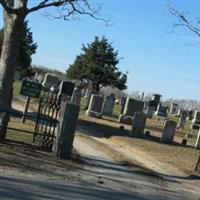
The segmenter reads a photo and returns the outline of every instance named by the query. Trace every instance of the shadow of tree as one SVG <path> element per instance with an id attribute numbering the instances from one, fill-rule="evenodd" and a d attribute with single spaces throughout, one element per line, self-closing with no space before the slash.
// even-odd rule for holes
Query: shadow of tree
<path id="1" fill-rule="evenodd" d="M 83 119 L 79 119 L 78 122 L 77 127 L 77 131 L 78 131 L 84 134 L 96 137 L 103 138 L 103 137 L 108 138 L 112 136 L 119 136 L 126 137 L 130 137 L 130 131 L 125 129 L 120 129 L 120 127 L 119 128 L 111 126 L 112 125 L 102 124 L 97 122 L 85 120 Z M 152 142 L 160 143 L 160 137 L 151 135 L 149 136 L 145 135 L 142 137 L 138 139 L 144 140 L 148 140 Z M 171 145 L 174 145 L 182 147 L 191 147 L 192 149 L 192 146 L 188 145 L 183 145 L 179 143 L 174 141 Z M 135 137 L 131 137 L 132 139 Z M 118 125 L 120 126 L 120 124 Z M 165 145 L 164 143 L 163 145 Z"/>

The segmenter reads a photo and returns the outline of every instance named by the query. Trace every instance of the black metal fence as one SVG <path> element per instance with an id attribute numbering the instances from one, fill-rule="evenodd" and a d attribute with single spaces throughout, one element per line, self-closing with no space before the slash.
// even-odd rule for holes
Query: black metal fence
<path id="1" fill-rule="evenodd" d="M 30 130 L 24 129 L 25 124 L 19 124 L 18 128 L 14 127 L 12 127 L 9 125 L 5 128 L 8 130 L 12 130 L 21 133 L 32 134 L 33 136 L 33 142 L 39 145 L 44 149 L 47 150 L 51 150 L 54 142 L 56 129 L 58 122 L 58 116 L 60 108 L 60 96 L 57 94 L 51 92 L 43 91 L 42 90 L 41 98 L 40 96 L 37 112 L 33 113 L 28 113 L 26 117 L 27 119 L 32 121 L 34 124 L 34 130 Z M 23 116 L 23 112 L 13 109 L 9 109 L 11 110 L 0 108 L 0 112 L 8 114 L 11 117 L 17 118 L 21 118 Z M 0 123 L 0 127 L 3 128 L 1 124 Z"/>

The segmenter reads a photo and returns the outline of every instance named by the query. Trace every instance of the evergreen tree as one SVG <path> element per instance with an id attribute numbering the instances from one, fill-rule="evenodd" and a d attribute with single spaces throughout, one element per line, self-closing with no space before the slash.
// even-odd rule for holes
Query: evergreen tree
<path id="1" fill-rule="evenodd" d="M 94 92 L 95 91 L 99 91 L 100 87 L 109 85 L 114 86 L 122 90 L 127 88 L 126 83 L 127 79 L 127 75 L 120 72 L 118 68 L 117 67 L 118 62 L 119 64 L 118 52 L 112 46 L 104 36 L 100 39 L 96 36 L 94 40 L 91 44 L 83 45 L 82 46 L 82 51 L 84 52 L 77 56 L 73 64 L 69 66 L 66 73 L 68 78 L 81 80 L 85 79 L 92 83 Z"/>

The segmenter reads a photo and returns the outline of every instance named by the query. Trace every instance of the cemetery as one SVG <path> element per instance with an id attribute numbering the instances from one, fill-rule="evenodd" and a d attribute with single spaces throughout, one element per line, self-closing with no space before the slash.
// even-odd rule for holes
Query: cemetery
<path id="1" fill-rule="evenodd" d="M 167 118 L 156 114 L 157 110 L 152 111 L 151 117 L 145 114 L 144 103 L 127 97 L 123 112 L 121 112 L 121 104 L 115 104 L 113 93 L 104 98 L 102 95 L 93 94 L 90 99 L 85 99 L 80 90 L 71 82 L 63 81 L 58 87 L 59 91 L 49 89 L 50 94 L 43 83 L 40 99 L 31 97 L 25 123 L 21 126 L 21 115 L 13 114 L 8 126 L 6 140 L 11 142 L 12 146 L 0 142 L 0 146 L 2 150 L 0 158 L 7 161 L 1 163 L 2 169 L 9 168 L 9 169 L 18 168 L 25 171 L 30 167 L 34 169 L 32 173 L 37 173 L 37 161 L 42 167 L 58 170 L 56 164 L 51 166 L 47 162 L 61 162 L 57 158 L 68 159 L 73 159 L 69 164 L 74 168 L 81 167 L 74 160 L 79 159 L 87 165 L 87 158 L 108 159 L 118 163 L 128 163 L 127 166 L 132 167 L 131 163 L 138 165 L 137 170 L 139 169 L 151 176 L 158 176 L 165 177 L 168 182 L 166 175 L 181 177 L 198 176 L 199 167 L 197 163 L 199 154 L 200 144 L 200 137 L 197 129 L 191 129 L 192 121 L 186 120 L 186 112 L 179 117 L 168 114 Z M 23 111 L 26 100 L 27 91 L 19 96 L 20 88 L 24 90 L 24 83 L 20 82 L 15 82 L 15 93 L 16 97 L 13 101 L 13 109 L 19 113 Z M 33 117 L 38 111 L 38 105 L 40 108 L 41 96 L 43 100 L 41 110 L 42 114 L 48 115 L 54 118 L 54 120 Z M 121 114 L 130 116 L 129 121 L 119 121 Z M 36 161 L 33 156 L 30 161 L 28 155 L 32 152 L 34 148 L 33 155 L 41 154 Z M 193 178 L 194 189 L 199 185 L 199 178 Z M 52 110 L 45 102 L 52 104 L 59 105 Z M 16 159 L 15 156 L 19 156 L 18 161 L 13 167 L 12 160 Z M 84 110 L 88 100 L 90 101 L 88 109 Z M 16 154 L 11 154 L 14 147 Z M 56 91 L 60 100 L 56 99 Z M 110 112 L 105 112 L 107 106 Z M 45 157 L 46 162 L 41 163 Z M 186 144 L 183 144 L 183 140 L 186 140 Z M 102 181 L 98 179 L 97 184 Z M 186 188 L 190 186 L 185 183 Z M 121 125 L 124 129 L 119 129 Z M 190 137 L 186 136 L 190 132 Z M 45 100 L 46 96 L 50 99 Z M 108 102 L 109 106 L 104 105 Z M 135 167 L 131 170 L 136 171 Z M 194 190 L 194 196 L 197 191 Z M 24 163 L 24 159 L 28 161 Z M 66 165 L 69 165 L 68 160 Z M 106 177 L 103 182 L 106 182 Z M 44 172 L 44 175 L 48 172 Z"/>
<path id="2" fill-rule="evenodd" d="M 2 26 L 0 32 L 0 164 L 0 200 L 32 200 L 43 199 L 62 200 L 69 199 L 102 200 L 200 200 L 200 107 L 198 82 L 199 78 L 199 64 L 194 54 L 199 50 L 192 51 L 190 45 L 183 49 L 174 37 L 163 35 L 163 29 L 160 25 L 169 18 L 160 13 L 165 3 L 145 2 L 124 1 L 115 3 L 110 1 L 95 1 L 41 0 L 37 1 L 21 0 L 0 0 L 0 12 L 2 16 Z M 173 33 L 178 27 L 184 27 L 199 37 L 200 33 L 198 16 L 196 23 L 189 19 L 185 11 L 188 4 L 182 1 L 183 11 L 172 1 L 167 4 L 168 12 L 178 21 L 172 24 Z M 108 11 L 116 16 L 117 22 L 115 26 L 110 17 L 101 16 L 103 4 L 103 16 Z M 183 30 L 184 34 L 180 41 L 193 42 L 191 35 Z M 191 6 L 195 12 L 198 4 L 191 3 Z M 67 21 L 66 25 L 54 21 Z M 92 35 L 94 40 L 88 41 Z M 79 17 L 85 19 L 79 21 Z"/>

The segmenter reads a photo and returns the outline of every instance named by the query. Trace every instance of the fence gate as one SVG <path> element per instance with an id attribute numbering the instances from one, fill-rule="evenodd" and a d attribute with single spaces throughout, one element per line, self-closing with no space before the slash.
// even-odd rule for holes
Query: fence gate
<path id="1" fill-rule="evenodd" d="M 53 144 L 54 143 L 56 127 L 58 123 L 58 114 L 60 107 L 60 95 L 50 92 L 44 91 L 43 90 L 40 98 L 36 121 L 34 137 L 33 138 L 33 142 L 34 142 L 39 145 L 45 150 L 52 150 Z"/>

